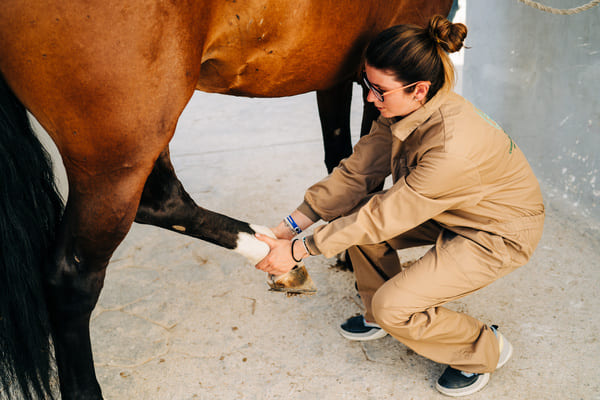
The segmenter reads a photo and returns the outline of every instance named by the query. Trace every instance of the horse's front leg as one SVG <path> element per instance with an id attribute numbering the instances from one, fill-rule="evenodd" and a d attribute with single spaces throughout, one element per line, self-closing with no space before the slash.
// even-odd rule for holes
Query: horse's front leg
<path id="1" fill-rule="evenodd" d="M 317 100 L 323 138 L 326 168 L 329 174 L 338 164 L 341 160 L 352 154 L 352 149 L 350 125 L 350 114 L 353 82 L 350 80 L 341 83 L 329 89 L 317 91 Z"/>
<path id="2" fill-rule="evenodd" d="M 95 375 L 90 340 L 89 321 L 103 285 L 106 268 L 112 253 L 125 236 L 133 221 L 144 183 L 154 160 L 149 158 L 141 167 L 106 168 L 106 172 L 99 169 L 90 174 L 89 169 L 83 174 L 69 167 L 70 189 L 69 197 L 57 239 L 57 245 L 53 263 L 47 267 L 45 276 L 47 301 L 50 316 L 62 398 L 82 400 L 103 398 Z"/>
<path id="3" fill-rule="evenodd" d="M 258 225 L 252 225 L 205 209 L 196 205 L 183 187 L 176 175 L 170 159 L 168 147 L 161 154 L 156 162 L 152 171 L 146 182 L 135 220 L 136 222 L 153 225 L 211 242 L 218 245 L 235 251 L 244 256 L 253 264 L 257 263 L 268 254 L 269 248 L 265 243 L 255 238 L 254 233 L 259 232 L 273 237 L 273 234 L 269 228 Z M 290 293 L 313 293 L 317 290 L 303 264 L 285 274 L 277 277 L 269 276 L 269 284 L 273 290 Z"/>
<path id="4" fill-rule="evenodd" d="M 168 148 L 166 148 L 157 160 L 151 173 L 146 182 L 135 221 L 140 223 L 153 225 L 204 240 L 235 251 L 248 258 L 251 263 L 258 263 L 268 252 L 268 246 L 254 237 L 256 232 L 272 235 L 271 229 L 258 225 L 252 225 L 200 207 L 193 201 L 177 177 L 171 162 Z"/>

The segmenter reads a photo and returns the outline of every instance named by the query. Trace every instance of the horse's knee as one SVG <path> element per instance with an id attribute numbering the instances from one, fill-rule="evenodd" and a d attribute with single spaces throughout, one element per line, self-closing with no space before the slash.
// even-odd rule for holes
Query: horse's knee
<path id="1" fill-rule="evenodd" d="M 76 257 L 72 260 L 69 260 L 65 257 L 60 257 L 52 266 L 48 268 L 45 278 L 45 286 L 51 313 L 61 315 L 65 318 L 76 318 L 90 314 L 95 306 L 104 282 L 105 269 L 95 269 L 91 270 L 84 267 Z"/>

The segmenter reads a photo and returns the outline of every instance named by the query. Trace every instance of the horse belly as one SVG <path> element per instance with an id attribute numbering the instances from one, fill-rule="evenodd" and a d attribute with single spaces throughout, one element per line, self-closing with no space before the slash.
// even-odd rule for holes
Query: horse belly
<path id="1" fill-rule="evenodd" d="M 359 13 L 357 5 L 342 12 L 341 5 L 325 6 L 327 10 L 319 9 L 309 2 L 300 0 L 295 2 L 288 1 L 270 2 L 249 1 L 242 4 L 227 2 L 213 16 L 213 23 L 204 42 L 200 74 L 197 89 L 203 91 L 255 97 L 276 97 L 293 95 L 319 89 L 325 89 L 342 80 L 349 78 L 360 59 L 360 51 L 365 41 L 359 38 L 365 20 L 358 25 L 350 15 Z"/>
<path id="2" fill-rule="evenodd" d="M 318 3 L 305 0 L 281 0 L 277 1 L 247 0 L 243 2 L 222 2 L 214 9 L 202 52 L 200 71 L 197 89 L 203 91 L 253 97 L 275 97 L 286 96 L 330 88 L 357 75 L 363 50 L 374 35 L 387 27 L 400 23 L 424 24 L 430 16 L 437 13 L 447 15 L 453 0 L 443 0 L 426 2 L 416 1 L 368 0 Z"/>

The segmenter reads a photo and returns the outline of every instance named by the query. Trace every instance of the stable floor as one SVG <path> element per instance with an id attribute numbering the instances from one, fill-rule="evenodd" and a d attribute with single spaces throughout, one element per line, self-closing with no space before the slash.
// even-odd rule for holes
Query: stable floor
<path id="1" fill-rule="evenodd" d="M 443 399 L 433 385 L 445 367 L 424 359 L 390 337 L 366 343 L 346 341 L 337 332 L 340 323 L 363 310 L 354 288 L 353 273 L 334 268 L 335 260 L 312 256 L 306 263 L 319 292 L 309 297 L 290 297 L 269 291 L 263 274 L 233 252 L 191 238 L 152 227 L 134 224 L 127 238 L 117 250 L 109 267 L 105 286 L 91 322 L 92 339 L 98 376 L 106 399 L 430 399 Z M 600 399 L 600 320 L 597 315 L 600 308 L 600 241 L 596 231 L 549 205 L 544 236 L 530 263 L 479 292 L 449 305 L 491 324 L 498 324 L 516 350 L 508 365 L 493 374 L 488 386 L 470 399 Z M 176 171 L 198 205 L 250 222 L 273 226 L 301 202 L 305 188 L 325 175 L 315 93 L 281 99 L 250 99 L 196 93 L 182 116 L 171 149 Z M 423 248 L 400 254 L 404 262 L 418 257 Z M 359 126 L 360 104 L 354 104 L 353 127 Z"/>

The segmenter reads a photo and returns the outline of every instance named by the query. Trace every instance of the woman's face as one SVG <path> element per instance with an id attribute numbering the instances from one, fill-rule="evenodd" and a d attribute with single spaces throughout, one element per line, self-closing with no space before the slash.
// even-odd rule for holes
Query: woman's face
<path id="1" fill-rule="evenodd" d="M 384 101 L 380 101 L 375 95 L 370 89 L 366 100 L 372 102 L 380 112 L 382 116 L 388 118 L 400 116 L 402 117 L 407 115 L 419 108 L 424 104 L 426 95 L 430 84 L 429 82 L 419 82 L 416 86 L 414 92 L 406 93 L 403 89 L 384 95 Z M 393 75 L 383 70 L 377 69 L 366 63 L 365 68 L 366 76 L 371 85 L 383 93 L 397 89 L 415 82 L 398 82 Z"/>

